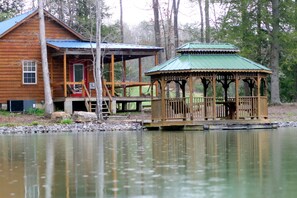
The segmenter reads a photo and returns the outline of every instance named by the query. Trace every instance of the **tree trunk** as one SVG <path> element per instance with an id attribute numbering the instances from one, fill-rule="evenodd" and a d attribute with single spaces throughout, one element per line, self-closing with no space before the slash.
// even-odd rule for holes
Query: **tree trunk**
<path id="1" fill-rule="evenodd" d="M 206 25 L 205 30 L 205 39 L 206 43 L 210 43 L 210 26 L 209 11 L 209 0 L 205 0 L 205 27 Z"/>
<path id="2" fill-rule="evenodd" d="M 120 28 L 121 38 L 121 42 L 124 43 L 124 34 L 123 19 L 123 9 L 122 0 L 120 0 Z"/>
<path id="3" fill-rule="evenodd" d="M 95 71 L 95 78 L 96 98 L 96 112 L 97 118 L 100 122 L 101 121 L 103 120 L 102 109 L 102 104 L 103 100 L 102 93 L 102 84 L 101 75 L 102 77 L 101 68 L 101 22 L 102 4 L 101 0 L 96 0 L 96 52 Z"/>
<path id="4" fill-rule="evenodd" d="M 159 1 L 157 0 L 152 0 L 153 4 L 154 18 L 154 24 L 155 40 L 155 45 L 159 47 L 161 47 L 161 35 L 160 28 L 159 11 Z M 160 53 L 159 54 L 158 58 L 159 62 L 162 62 L 162 57 Z"/>
<path id="5" fill-rule="evenodd" d="M 175 48 L 178 48 L 179 46 L 179 39 L 178 24 L 178 14 L 179 10 L 180 0 L 177 0 L 177 3 L 176 0 L 173 0 L 173 4 L 174 20 L 174 42 Z"/>
<path id="6" fill-rule="evenodd" d="M 279 33 L 280 28 L 279 25 L 279 16 L 280 18 L 279 9 L 279 0 L 272 0 L 272 34 L 271 53 L 271 67 L 272 71 L 271 80 L 271 103 L 274 104 L 281 104 L 280 99 L 279 80 L 279 58 L 280 52 Z"/>
<path id="7" fill-rule="evenodd" d="M 173 0 L 173 5 L 174 21 L 174 28 L 173 26 L 174 32 L 174 45 L 175 49 L 179 47 L 179 42 L 178 25 L 178 14 L 179 10 L 180 0 L 177 0 L 177 3 L 176 0 Z M 176 96 L 178 98 L 180 98 L 180 88 L 179 83 L 176 82 L 175 84 Z M 175 56 L 176 54 L 176 49 L 175 51 Z"/>
<path id="8" fill-rule="evenodd" d="M 39 19 L 40 37 L 41 48 L 42 60 L 42 67 L 43 75 L 44 87 L 45 107 L 45 112 L 46 116 L 50 116 L 53 112 L 54 109 L 52 97 L 50 84 L 49 73 L 48 65 L 47 52 L 46 42 L 45 33 L 45 23 L 44 18 L 43 1 L 41 0 L 38 1 L 39 5 L 39 15 L 40 21 Z"/>
<path id="9" fill-rule="evenodd" d="M 200 21 L 201 26 L 200 29 L 201 27 L 200 32 L 200 38 L 201 36 L 200 40 L 203 44 L 204 40 L 204 19 L 202 5 L 202 0 L 198 0 L 198 1 L 200 12 L 201 23 Z"/>

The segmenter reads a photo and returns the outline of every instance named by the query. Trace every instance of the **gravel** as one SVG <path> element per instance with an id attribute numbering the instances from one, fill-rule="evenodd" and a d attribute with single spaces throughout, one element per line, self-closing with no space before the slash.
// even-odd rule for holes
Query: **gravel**
<path id="1" fill-rule="evenodd" d="M 136 122 L 130 122 L 128 123 L 100 123 L 102 124 L 94 123 L 79 123 L 63 125 L 61 124 L 46 125 L 26 126 L 4 127 L 0 127 L 0 134 L 24 134 L 45 133 L 50 133 L 71 132 L 88 132 L 109 131 L 133 131 L 142 130 L 142 127 L 140 123 Z"/>

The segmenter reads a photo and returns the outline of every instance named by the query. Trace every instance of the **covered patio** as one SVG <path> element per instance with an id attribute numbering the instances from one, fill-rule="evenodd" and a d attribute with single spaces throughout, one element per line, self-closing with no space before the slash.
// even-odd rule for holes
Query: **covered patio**
<path id="1" fill-rule="evenodd" d="M 152 111 L 151 126 L 175 126 L 192 125 L 196 123 L 211 122 L 237 123 L 242 121 L 243 123 L 267 121 L 268 117 L 267 84 L 267 77 L 272 73 L 270 69 L 238 55 L 239 49 L 233 45 L 229 44 L 211 44 L 189 43 L 177 48 L 178 56 L 149 70 L 146 74 L 151 77 L 151 84 L 158 83 L 159 87 L 157 91 L 158 95 L 155 98 L 151 93 Z"/>

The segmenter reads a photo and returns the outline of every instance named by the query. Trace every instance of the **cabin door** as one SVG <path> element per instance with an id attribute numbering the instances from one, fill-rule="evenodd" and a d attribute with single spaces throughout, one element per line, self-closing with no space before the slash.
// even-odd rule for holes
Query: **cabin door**
<path id="1" fill-rule="evenodd" d="M 79 83 L 84 82 L 84 83 L 88 88 L 87 74 L 87 70 L 85 64 L 81 63 L 76 63 L 72 65 L 70 71 L 70 77 L 72 81 L 73 82 L 75 82 Z M 72 86 L 74 93 L 73 92 L 72 96 L 82 96 L 82 91 L 83 87 L 82 84 L 76 84 Z"/>

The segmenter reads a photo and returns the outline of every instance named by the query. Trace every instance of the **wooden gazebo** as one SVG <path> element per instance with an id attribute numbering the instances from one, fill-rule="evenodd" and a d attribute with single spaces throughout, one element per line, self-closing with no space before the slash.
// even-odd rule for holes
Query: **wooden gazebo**
<path id="1" fill-rule="evenodd" d="M 152 91 L 151 95 L 152 117 L 151 126 L 175 126 L 192 125 L 196 123 L 209 122 L 251 122 L 267 120 L 268 116 L 267 93 L 267 77 L 272 73 L 270 69 L 238 55 L 239 50 L 236 46 L 229 44 L 213 44 L 189 43 L 177 48 L 178 56 L 163 63 L 149 70 L 146 74 L 151 77 L 151 84 L 158 84 L 157 89 Z"/>

